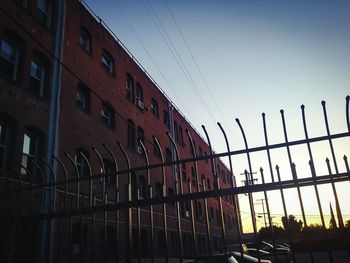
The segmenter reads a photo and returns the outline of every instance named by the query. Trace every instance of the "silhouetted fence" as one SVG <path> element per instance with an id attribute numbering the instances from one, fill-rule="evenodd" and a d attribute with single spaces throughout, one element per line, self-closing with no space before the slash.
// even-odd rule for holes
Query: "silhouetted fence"
<path id="1" fill-rule="evenodd" d="M 242 228 L 238 195 L 246 194 L 248 198 L 255 245 L 261 245 L 261 237 L 258 232 L 253 194 L 262 193 L 265 199 L 267 220 L 265 227 L 271 229 L 270 241 L 276 248 L 278 243 L 282 242 L 280 237 L 274 234 L 270 205 L 278 200 L 269 200 L 268 193 L 277 190 L 281 199 L 284 217 L 288 218 L 285 190 L 296 189 L 304 227 L 308 226 L 301 189 L 310 185 L 315 193 L 321 224 L 320 239 L 306 240 L 288 230 L 288 220 L 283 240 L 291 245 L 291 252 L 282 259 L 275 252 L 272 261 L 285 262 L 290 261 L 305 262 L 305 253 L 301 258 L 298 254 L 308 252 L 306 259 L 313 263 L 320 249 L 326 253 L 325 262 L 337 262 L 336 250 L 349 250 L 349 237 L 340 206 L 336 183 L 350 181 L 349 163 L 346 154 L 342 160 L 346 171 L 341 171 L 335 153 L 333 142 L 337 139 L 350 137 L 349 105 L 349 97 L 346 97 L 346 119 L 347 131 L 331 135 L 329 126 L 325 102 L 322 102 L 324 121 L 327 133 L 323 136 L 309 138 L 304 106 L 301 107 L 302 119 L 305 139 L 289 141 L 284 115 L 281 110 L 281 117 L 285 141 L 277 144 L 269 144 L 265 114 L 261 115 L 264 129 L 265 146 L 249 148 L 244 130 L 238 119 L 236 119 L 244 140 L 245 148 L 240 150 L 231 150 L 224 129 L 218 124 L 228 149 L 222 153 L 212 152 L 210 137 L 203 125 L 203 129 L 210 149 L 209 155 L 197 155 L 195 146 L 190 133 L 187 133 L 192 151 L 192 158 L 181 158 L 174 139 L 168 134 L 175 154 L 172 160 L 165 161 L 161 145 L 155 137 L 154 149 L 159 152 L 160 162 L 149 164 L 148 152 L 141 140 L 139 152 L 144 160 L 144 165 L 134 167 L 123 145 L 119 144 L 120 156 L 116 156 L 107 145 L 101 146 L 99 150 L 92 148 L 97 158 L 100 173 L 94 174 L 89 158 L 82 152 L 77 156 L 73 157 L 67 154 L 62 158 L 54 157 L 54 163 L 50 164 L 44 160 L 32 163 L 31 169 L 22 165 L 20 173 L 16 174 L 10 171 L 1 171 L 0 191 L 1 249 L 1 262 L 13 262 L 36 261 L 48 257 L 53 262 L 109 262 L 138 260 L 143 261 L 147 258 L 152 262 L 177 260 L 181 262 L 186 258 L 195 258 L 204 254 L 211 255 L 216 252 L 229 253 L 233 250 L 243 252 L 241 244 L 245 238 Z M 319 191 L 320 185 L 331 185 L 336 206 L 335 211 L 339 229 L 332 232 L 326 231 L 327 226 Z M 328 170 L 328 174 L 317 174 L 312 149 L 312 143 L 327 141 L 331 155 L 325 160 Z M 311 176 L 299 178 L 290 147 L 301 145 L 307 146 L 309 172 Z M 279 166 L 272 166 L 271 151 L 276 149 L 284 149 L 287 153 L 292 179 L 282 180 Z M 233 157 L 246 154 L 247 167 L 243 172 L 246 184 L 237 187 L 233 173 Z M 257 152 L 265 153 L 271 178 L 267 179 L 263 167 L 259 171 L 260 183 L 255 182 L 253 168 L 260 165 L 251 162 L 251 154 Z M 223 178 L 231 183 L 229 188 L 221 188 L 222 177 L 216 167 L 216 160 L 223 157 L 228 158 L 228 168 L 230 172 L 230 178 Z M 214 180 L 213 185 L 208 184 L 198 173 L 198 162 L 209 162 Z M 224 203 L 231 203 L 233 218 L 225 216 Z M 190 176 L 186 176 L 181 164 L 190 164 L 193 168 Z M 135 179 L 135 175 L 139 170 L 146 174 L 144 181 Z M 342 241 L 337 243 L 337 247 L 324 244 L 325 239 Z M 119 169 L 118 157 L 125 160 L 125 169 Z M 161 183 L 154 185 L 153 174 L 161 178 Z M 102 156 L 107 154 L 112 162 L 106 163 Z M 167 191 L 168 184 L 174 185 L 174 192 Z M 127 180 L 125 185 L 121 184 L 122 177 Z M 199 201 L 203 204 L 203 211 Z"/>

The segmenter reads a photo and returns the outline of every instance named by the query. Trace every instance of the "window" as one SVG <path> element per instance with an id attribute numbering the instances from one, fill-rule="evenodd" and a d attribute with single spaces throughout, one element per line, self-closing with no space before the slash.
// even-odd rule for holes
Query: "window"
<path id="1" fill-rule="evenodd" d="M 126 82 L 126 97 L 128 101 L 133 102 L 134 100 L 134 95 L 133 78 L 128 74 L 127 73 Z"/>
<path id="2" fill-rule="evenodd" d="M 189 147 L 190 153 L 193 157 L 195 155 L 196 143 L 194 140 L 192 140 L 193 144 L 193 148 L 191 143 L 189 140 Z"/>
<path id="3" fill-rule="evenodd" d="M 88 229 L 87 224 L 83 224 L 83 227 L 82 225 L 79 221 L 78 223 L 74 223 L 72 227 L 72 254 L 75 255 L 79 254 L 83 254 L 87 253 L 87 245 Z"/>
<path id="4" fill-rule="evenodd" d="M 6 168 L 5 167 L 6 162 L 6 158 L 7 154 L 6 155 L 7 147 L 7 136 L 8 138 L 7 131 L 7 126 L 1 122 L 0 123 L 0 169 Z"/>
<path id="5" fill-rule="evenodd" d="M 203 174 L 201 176 L 201 182 L 200 182 L 202 186 L 202 191 L 204 191 L 206 180 L 205 182 L 205 178 Z"/>
<path id="6" fill-rule="evenodd" d="M 140 127 L 138 127 L 137 130 L 137 139 L 141 141 L 144 145 L 144 130 Z M 139 142 L 138 140 L 137 143 L 138 146 L 137 150 L 139 154 L 144 154 L 143 149 L 140 143 Z"/>
<path id="7" fill-rule="evenodd" d="M 0 118 L 0 170 L 5 170 L 9 161 L 9 152 L 11 148 L 11 145 L 13 137 L 13 125 L 8 121 L 4 118 L 5 119 Z"/>
<path id="8" fill-rule="evenodd" d="M 34 54 L 34 55 L 31 61 L 30 78 L 30 88 L 33 93 L 38 96 L 42 97 L 47 96 L 47 87 L 46 83 L 48 83 L 48 79 L 47 78 L 48 74 L 47 70 L 48 72 L 47 64 L 42 56 L 38 54 Z"/>
<path id="9" fill-rule="evenodd" d="M 159 118 L 159 109 L 157 101 L 153 98 L 151 100 L 151 111 L 154 115 L 155 116 Z"/>
<path id="10" fill-rule="evenodd" d="M 49 0 L 37 0 L 37 5 L 36 3 L 37 9 L 37 17 L 42 24 L 49 28 L 50 28 L 51 21 L 51 1 Z"/>
<path id="11" fill-rule="evenodd" d="M 127 127 L 127 136 L 128 148 L 134 150 L 135 150 L 135 137 L 136 139 L 135 130 L 135 124 L 130 120 L 128 120 Z"/>
<path id="12" fill-rule="evenodd" d="M 90 35 L 87 30 L 86 30 L 83 28 L 80 29 L 79 38 L 79 43 L 82 48 L 89 53 L 91 52 L 91 39 Z"/>
<path id="13" fill-rule="evenodd" d="M 161 156 L 161 154 L 160 149 L 159 149 L 154 136 L 153 137 L 153 153 L 155 157 L 160 158 Z"/>
<path id="14" fill-rule="evenodd" d="M 182 128 L 183 127 L 179 126 L 179 143 L 182 147 L 184 145 L 183 134 Z"/>
<path id="15" fill-rule="evenodd" d="M 172 153 L 170 149 L 168 148 L 165 149 L 165 153 L 166 157 L 165 155 L 166 162 L 171 162 L 172 160 Z"/>
<path id="16" fill-rule="evenodd" d="M 105 174 L 107 178 L 107 184 L 114 185 L 115 185 L 116 181 L 116 174 L 115 167 L 113 162 L 107 159 L 103 159 L 103 162 L 105 170 Z"/>
<path id="17" fill-rule="evenodd" d="M 147 186 L 146 178 L 142 175 L 140 175 L 139 178 L 139 198 L 145 199 L 146 198 Z"/>
<path id="18" fill-rule="evenodd" d="M 137 83 L 136 88 L 136 103 L 138 107 L 139 108 L 143 110 L 144 108 L 144 104 L 143 100 L 144 102 L 143 95 L 143 89 L 140 85 L 140 84 Z"/>
<path id="19" fill-rule="evenodd" d="M 199 156 L 203 156 L 203 148 L 202 150 L 201 146 L 199 146 Z"/>
<path id="20" fill-rule="evenodd" d="M 114 73 L 114 61 L 111 55 L 109 55 L 109 53 L 105 51 L 102 51 L 101 62 L 102 66 L 111 74 L 113 75 Z"/>
<path id="21" fill-rule="evenodd" d="M 211 190 L 211 187 L 210 180 L 211 179 L 207 178 L 207 189 L 210 190 Z"/>
<path id="22" fill-rule="evenodd" d="M 179 142 L 179 136 L 178 129 L 178 125 L 176 121 L 174 121 L 174 138 L 176 142 Z"/>
<path id="23" fill-rule="evenodd" d="M 106 102 L 104 102 L 102 103 L 101 118 L 104 124 L 111 128 L 115 127 L 114 126 L 114 110 L 112 106 L 108 103 Z"/>
<path id="24" fill-rule="evenodd" d="M 183 163 L 181 164 L 182 168 L 182 176 L 183 180 L 186 180 L 187 179 L 186 164 L 187 163 Z"/>
<path id="25" fill-rule="evenodd" d="M 27 9 L 28 7 L 28 0 L 20 0 L 19 2 L 22 7 Z"/>
<path id="26" fill-rule="evenodd" d="M 215 210 L 216 214 L 216 219 L 217 225 L 220 225 L 220 214 L 218 209 Z"/>
<path id="27" fill-rule="evenodd" d="M 196 178 L 195 169 L 194 167 L 191 167 L 191 174 L 193 182 L 193 186 L 196 187 L 197 186 L 197 182 Z"/>
<path id="28" fill-rule="evenodd" d="M 207 152 L 204 151 L 204 156 L 206 156 L 207 158 L 207 155 L 208 157 Z M 205 162 L 208 163 L 208 158 L 207 159 L 206 157 Z"/>
<path id="29" fill-rule="evenodd" d="M 170 120 L 169 113 L 166 111 L 164 111 L 163 114 L 163 121 L 167 128 L 170 128 Z"/>
<path id="30" fill-rule="evenodd" d="M 203 214 L 202 211 L 202 205 L 200 201 L 197 201 L 196 205 L 197 205 L 196 210 L 197 216 L 197 218 L 200 222 L 202 219 Z"/>
<path id="31" fill-rule="evenodd" d="M 75 158 L 75 162 L 79 172 L 79 177 L 85 177 L 89 176 L 88 165 L 86 161 L 82 155 L 84 155 L 88 160 L 89 158 L 89 154 L 86 150 L 81 148 L 77 148 L 76 151 Z"/>
<path id="32" fill-rule="evenodd" d="M 26 175 L 26 170 L 35 178 L 37 170 L 33 162 L 37 163 L 41 157 L 42 155 L 42 137 L 37 130 L 33 129 L 26 129 L 26 131 L 23 138 L 22 159 L 21 165 L 26 169 L 21 169 L 21 173 L 22 175 Z"/>
<path id="33" fill-rule="evenodd" d="M 15 81 L 17 80 L 17 76 L 19 57 L 19 48 L 15 46 L 16 45 L 12 42 L 8 40 L 3 39 L 2 41 L 1 39 L 0 68 L 0 74 L 4 77 L 9 80 Z"/>
<path id="34" fill-rule="evenodd" d="M 163 191 L 162 187 L 163 188 L 161 183 L 157 182 L 155 185 L 155 197 L 158 198 L 163 196 Z"/>
<path id="35" fill-rule="evenodd" d="M 210 221 L 213 221 L 214 219 L 214 211 L 213 207 L 210 207 L 209 212 L 209 217 Z"/>
<path id="36" fill-rule="evenodd" d="M 86 112 L 89 112 L 90 110 L 90 91 L 88 87 L 82 83 L 79 83 L 76 96 L 76 106 L 82 110 Z"/>
<path id="37" fill-rule="evenodd" d="M 168 196 L 171 196 L 169 197 L 174 196 L 175 196 L 175 193 L 173 189 L 172 188 L 168 188 Z M 169 204 L 171 207 L 175 207 L 175 200 L 174 202 L 170 202 Z"/>

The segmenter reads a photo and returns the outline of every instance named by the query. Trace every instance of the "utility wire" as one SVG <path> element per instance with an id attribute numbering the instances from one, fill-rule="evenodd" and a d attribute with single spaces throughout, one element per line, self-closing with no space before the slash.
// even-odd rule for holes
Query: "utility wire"
<path id="1" fill-rule="evenodd" d="M 208 107 L 204 98 L 199 90 L 190 73 L 183 61 L 174 43 L 168 33 L 166 29 L 160 19 L 155 9 L 150 1 L 148 0 L 148 2 L 157 20 L 165 34 L 165 37 L 164 35 L 161 31 L 158 25 L 149 11 L 143 0 L 140 0 L 143 4 L 147 12 L 151 18 L 156 27 L 158 31 L 161 35 L 163 39 L 180 68 L 181 69 L 190 85 L 198 97 L 211 118 L 214 122 L 215 123 L 216 121 L 214 116 Z"/>
<path id="2" fill-rule="evenodd" d="M 151 61 L 158 71 L 161 76 L 167 84 L 172 91 L 179 102 L 185 111 L 186 113 L 186 115 L 190 116 L 189 112 L 186 108 L 185 106 L 177 95 L 177 94 L 172 86 L 161 70 L 157 63 L 155 61 L 152 56 L 147 49 L 144 44 L 135 30 L 131 25 L 123 12 L 117 3 L 117 1 L 116 0 L 112 0 L 112 2 L 123 18 L 125 22 L 132 32 L 144 50 Z"/>
<path id="3" fill-rule="evenodd" d="M 205 86 L 211 97 L 219 113 L 223 119 L 225 123 L 228 127 L 230 127 L 220 108 L 217 103 L 215 98 L 201 70 L 192 52 L 186 39 L 183 34 L 180 26 L 177 21 L 173 12 L 169 5 L 168 1 L 166 0 L 165 1 L 166 5 L 176 26 L 185 45 L 197 69 Z"/>

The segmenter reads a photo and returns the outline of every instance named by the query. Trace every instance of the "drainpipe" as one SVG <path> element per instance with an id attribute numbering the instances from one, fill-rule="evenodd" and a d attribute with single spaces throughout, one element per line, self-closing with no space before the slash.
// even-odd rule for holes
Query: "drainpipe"
<path id="1" fill-rule="evenodd" d="M 57 155 L 58 149 L 58 129 L 59 107 L 61 84 L 61 65 L 63 44 L 65 17 L 65 0 L 59 0 L 57 3 L 57 21 L 55 31 L 55 47 L 54 54 L 55 58 L 54 60 L 51 87 L 50 111 L 49 114 L 48 137 L 47 160 L 48 162 L 53 168 L 56 175 L 57 167 L 54 163 L 53 155 Z M 39 259 L 41 263 L 53 262 L 54 234 L 54 219 L 49 220 L 44 220 L 41 225 L 41 239 Z M 50 212 L 50 208 L 55 206 L 55 200 L 51 200 L 53 188 L 52 187 L 44 188 L 42 212 L 46 213 Z M 44 182 L 47 183 L 52 183 L 53 178 L 48 170 Z"/>

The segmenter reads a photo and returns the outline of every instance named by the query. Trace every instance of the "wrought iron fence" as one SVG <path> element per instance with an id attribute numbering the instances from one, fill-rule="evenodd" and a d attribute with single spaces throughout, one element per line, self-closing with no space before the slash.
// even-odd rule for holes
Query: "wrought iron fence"
<path id="1" fill-rule="evenodd" d="M 225 131 L 222 126 L 218 123 L 228 150 L 222 153 L 215 153 L 212 149 L 210 138 L 204 126 L 202 127 L 210 149 L 209 156 L 197 155 L 191 134 L 187 131 L 193 154 L 192 158 L 181 158 L 175 142 L 169 133 L 168 136 L 173 146 L 175 155 L 173 161 L 165 161 L 160 143 L 155 137 L 155 144 L 160 154 L 160 162 L 151 164 L 144 144 L 139 140 L 145 165 L 133 167 L 126 150 L 119 142 L 120 151 L 127 165 L 126 169 L 119 169 L 116 156 L 106 144 L 100 148 L 108 154 L 113 162 L 112 166 L 106 167 L 99 149 L 92 148 L 99 161 L 100 173 L 94 175 L 88 157 L 81 153 L 86 171 L 82 171 L 82 164 L 69 154 L 65 154 L 65 159 L 54 157 L 56 163 L 52 165 L 42 159 L 42 163 L 32 162 L 35 169 L 29 170 L 22 166 L 20 174 L 14 175 L 10 172 L 1 171 L 0 180 L 1 198 L 0 209 L 1 231 L 1 252 L 2 262 L 20 262 L 39 258 L 53 262 L 112 262 L 137 260 L 139 262 L 178 261 L 182 262 L 188 259 L 198 259 L 205 255 L 212 257 L 217 253 L 230 254 L 234 250 L 245 254 L 242 244 L 247 242 L 246 235 L 243 231 L 238 196 L 244 194 L 248 196 L 253 233 L 252 245 L 261 249 L 263 236 L 257 225 L 253 194 L 262 193 L 265 199 L 267 220 L 265 227 L 272 245 L 271 252 L 273 262 L 315 262 L 321 250 L 327 255 L 324 262 L 339 262 L 338 251 L 350 251 L 350 233 L 344 220 L 340 206 L 336 184 L 342 182 L 350 181 L 349 163 L 345 154 L 343 158 L 345 171 L 340 171 L 333 144 L 337 138 L 350 138 L 349 95 L 346 99 L 346 118 L 347 132 L 331 134 L 329 126 L 325 102 L 322 102 L 324 121 L 327 135 L 309 138 L 304 106 L 300 106 L 305 139 L 289 141 L 284 114 L 281 110 L 281 117 L 285 142 L 276 144 L 269 144 L 265 114 L 262 115 L 265 145 L 260 147 L 249 147 L 244 130 L 238 119 L 236 119 L 246 148 L 239 150 L 231 150 Z M 281 198 L 284 218 L 288 219 L 285 190 L 296 189 L 302 216 L 302 222 L 305 230 L 308 225 L 301 188 L 312 186 L 315 193 L 321 226 L 317 239 L 294 234 L 288 227 L 293 222 L 286 220 L 284 237 L 276 235 L 272 221 L 271 204 L 278 201 L 267 198 L 270 191 L 278 191 Z M 320 185 L 330 185 L 333 192 L 339 229 L 328 230 L 319 191 Z M 311 144 L 317 142 L 327 142 L 331 153 L 330 159 L 325 160 L 328 170 L 328 174 L 317 174 Z M 306 145 L 311 176 L 299 178 L 290 148 L 299 145 Z M 271 151 L 275 149 L 285 149 L 287 153 L 292 179 L 282 180 L 279 166 L 272 166 Z M 260 169 L 260 183 L 255 182 L 253 176 L 253 164 L 250 155 L 257 152 L 265 153 L 268 163 L 268 171 L 272 179 L 267 181 L 264 169 Z M 247 183 L 243 186 L 237 186 L 233 172 L 233 157 L 244 154 L 248 165 L 243 174 Z M 227 157 L 231 178 L 230 188 L 222 188 L 220 178 L 215 163 L 217 159 Z M 200 180 L 197 163 L 209 160 L 214 181 L 212 189 L 204 180 Z M 146 171 L 146 180 L 145 187 L 135 186 L 133 175 L 138 171 Z M 194 171 L 195 180 L 190 180 L 182 174 L 182 163 L 192 164 Z M 232 200 L 234 216 L 233 223 L 225 215 L 223 204 L 228 200 Z M 152 176 L 155 171 L 161 176 L 163 182 L 154 189 Z M 127 187 L 121 197 L 121 176 L 127 177 Z M 175 192 L 171 195 L 165 190 L 170 181 L 174 186 Z M 207 202 L 215 205 L 217 209 L 217 222 L 215 222 L 213 212 Z M 204 212 L 198 213 L 197 200 L 203 201 Z M 288 242 L 291 248 L 277 249 L 280 242 Z M 173 182 L 169 180 L 168 168 L 174 171 Z M 260 262 L 265 256 L 258 251 L 256 256 Z M 325 243 L 324 240 L 333 240 L 336 246 Z M 42 247 L 44 241 L 49 244 L 44 251 Z"/>

